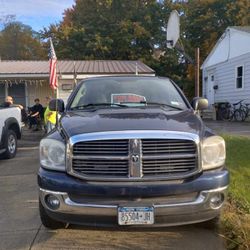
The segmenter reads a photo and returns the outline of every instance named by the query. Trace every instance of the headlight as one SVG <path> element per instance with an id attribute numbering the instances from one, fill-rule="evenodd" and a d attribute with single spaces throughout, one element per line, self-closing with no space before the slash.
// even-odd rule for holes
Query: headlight
<path id="1" fill-rule="evenodd" d="M 40 162 L 43 167 L 54 170 L 65 171 L 65 144 L 57 140 L 51 139 L 42 139 L 40 143 Z"/>
<path id="2" fill-rule="evenodd" d="M 219 136 L 213 136 L 206 138 L 202 143 L 201 151 L 202 157 L 202 168 L 205 170 L 214 168 L 222 166 L 225 162 L 226 154 L 225 146 L 225 142 L 223 138 Z"/>

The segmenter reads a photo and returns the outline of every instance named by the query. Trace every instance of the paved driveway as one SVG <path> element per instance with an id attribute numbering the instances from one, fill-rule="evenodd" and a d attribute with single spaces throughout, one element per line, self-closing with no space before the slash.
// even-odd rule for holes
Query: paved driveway
<path id="1" fill-rule="evenodd" d="M 40 137 L 38 134 L 33 134 L 25 132 L 23 140 L 21 141 L 18 153 L 15 159 L 9 160 L 0 160 L 0 250 L 12 249 L 81 249 L 167 249 L 204 250 L 225 249 L 223 240 L 214 231 L 201 228 L 197 226 L 190 226 L 149 230 L 124 230 L 89 228 L 83 227 L 71 226 L 67 229 L 56 230 L 54 231 L 44 228 L 41 224 L 38 213 L 36 174 L 39 166 L 38 161 L 38 144 Z"/>
<path id="2" fill-rule="evenodd" d="M 218 133 L 236 135 L 241 136 L 245 136 L 250 138 L 250 122 L 238 122 L 220 121 L 212 121 L 208 120 L 210 121 L 205 121 L 205 123 L 208 127 L 212 129 Z"/>

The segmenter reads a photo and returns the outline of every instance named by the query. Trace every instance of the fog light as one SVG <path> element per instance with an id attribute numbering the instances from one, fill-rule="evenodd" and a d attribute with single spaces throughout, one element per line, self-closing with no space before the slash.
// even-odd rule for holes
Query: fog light
<path id="1" fill-rule="evenodd" d="M 220 208 L 222 205 L 224 201 L 224 194 L 222 193 L 214 193 L 211 198 L 210 200 L 210 204 L 211 208 L 216 209 Z"/>
<path id="2" fill-rule="evenodd" d="M 45 201 L 47 205 L 50 209 L 55 210 L 59 208 L 60 204 L 60 202 L 58 198 L 54 195 L 50 195 L 52 194 L 48 195 L 45 197 Z"/>

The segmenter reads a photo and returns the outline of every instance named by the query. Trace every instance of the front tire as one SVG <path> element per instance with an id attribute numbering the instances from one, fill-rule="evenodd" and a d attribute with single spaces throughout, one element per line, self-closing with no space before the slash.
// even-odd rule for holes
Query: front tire
<path id="1" fill-rule="evenodd" d="M 243 121 L 244 121 L 244 113 L 243 112 L 239 110 L 235 110 L 234 116 L 236 121 L 240 122 Z"/>
<path id="2" fill-rule="evenodd" d="M 6 151 L 3 153 L 3 157 L 7 159 L 10 159 L 15 157 L 17 150 L 17 138 L 16 133 L 12 130 L 8 130 L 6 136 L 4 144 L 4 147 Z"/>
<path id="3" fill-rule="evenodd" d="M 213 230 L 217 230 L 219 228 L 220 220 L 220 215 L 219 215 L 214 218 L 204 222 L 200 223 L 200 225 L 204 228 Z"/>
<path id="4" fill-rule="evenodd" d="M 67 224 L 59 221 L 57 221 L 53 219 L 47 214 L 45 209 L 42 204 L 40 200 L 39 201 L 39 206 L 40 218 L 43 225 L 47 228 L 52 229 L 56 229 L 65 228 L 66 225 Z"/>
<path id="5" fill-rule="evenodd" d="M 230 111 L 226 108 L 220 108 L 218 111 L 218 118 L 221 120 L 226 121 L 230 119 Z"/>

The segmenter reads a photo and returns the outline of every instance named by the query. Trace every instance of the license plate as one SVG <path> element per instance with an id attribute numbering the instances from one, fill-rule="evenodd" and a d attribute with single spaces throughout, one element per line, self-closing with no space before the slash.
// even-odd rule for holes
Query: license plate
<path id="1" fill-rule="evenodd" d="M 118 210 L 118 224 L 121 225 L 137 225 L 154 224 L 154 211 L 153 207 L 119 207 Z"/>

